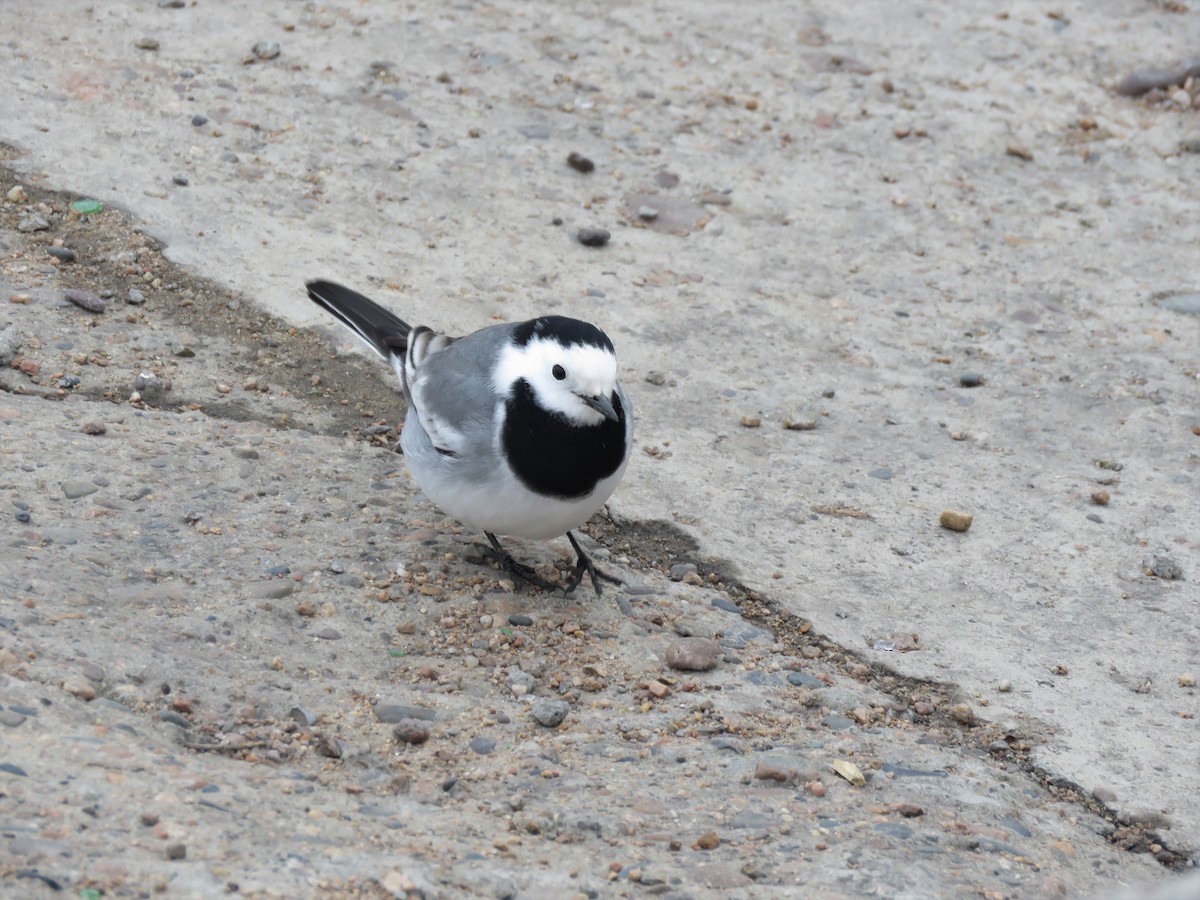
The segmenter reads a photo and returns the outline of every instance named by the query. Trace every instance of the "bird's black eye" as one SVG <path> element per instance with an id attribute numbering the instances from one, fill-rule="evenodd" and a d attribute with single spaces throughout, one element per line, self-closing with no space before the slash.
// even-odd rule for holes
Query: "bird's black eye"
<path id="1" fill-rule="evenodd" d="M 561 365 L 555 364 L 552 369 L 552 373 L 555 379 L 561 381 L 566 378 L 566 371 Z"/>

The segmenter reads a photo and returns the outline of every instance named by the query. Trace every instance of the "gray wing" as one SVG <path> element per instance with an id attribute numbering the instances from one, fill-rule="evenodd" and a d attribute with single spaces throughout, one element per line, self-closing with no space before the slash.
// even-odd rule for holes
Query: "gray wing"
<path id="1" fill-rule="evenodd" d="M 426 354 L 414 360 L 410 355 L 410 367 L 406 373 L 413 409 L 434 447 L 443 453 L 458 455 L 480 451 L 493 443 L 498 402 L 502 399 L 492 382 L 492 375 L 503 348 L 510 343 L 514 325 L 506 324 L 485 328 L 441 346 L 431 340 Z"/>

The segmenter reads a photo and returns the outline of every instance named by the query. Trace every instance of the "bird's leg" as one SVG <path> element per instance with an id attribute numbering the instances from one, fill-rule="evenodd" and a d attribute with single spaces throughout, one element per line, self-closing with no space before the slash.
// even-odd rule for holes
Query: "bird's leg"
<path id="1" fill-rule="evenodd" d="M 580 583 L 585 572 L 590 576 L 594 588 L 597 595 L 601 595 L 600 579 L 619 585 L 625 583 L 620 579 L 596 568 L 589 556 L 583 550 L 572 532 L 568 530 L 566 534 L 577 555 L 576 563 L 572 579 L 564 589 L 564 593 L 570 594 Z"/>
<path id="2" fill-rule="evenodd" d="M 538 577 L 534 568 L 528 565 L 518 562 L 502 547 L 493 533 L 484 532 L 491 545 L 490 553 L 503 569 L 520 580 L 549 592 L 557 590 L 561 587 L 556 584 L 552 584 Z"/>

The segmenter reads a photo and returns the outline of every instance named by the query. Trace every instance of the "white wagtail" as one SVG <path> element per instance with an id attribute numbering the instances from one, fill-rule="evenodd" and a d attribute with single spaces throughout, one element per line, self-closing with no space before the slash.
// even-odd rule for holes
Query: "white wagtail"
<path id="1" fill-rule="evenodd" d="M 426 495 L 450 516 L 485 533 L 498 561 L 515 576 L 546 589 L 556 588 L 537 577 L 532 568 L 517 562 L 501 547 L 495 533 L 544 540 L 566 534 L 577 556 L 573 577 L 564 590 L 569 594 L 587 572 L 598 595 L 601 577 L 619 584 L 619 580 L 598 570 L 570 531 L 587 521 L 610 497 L 628 465 L 632 440 L 632 406 L 617 379 L 617 364 L 612 341 L 593 324 L 561 316 L 543 316 L 524 322 L 490 326 L 458 338 L 410 325 L 363 295 L 329 281 L 311 281 L 306 284 L 310 298 L 344 323 L 392 366 L 403 386 L 408 408 L 400 441 L 410 472 Z"/>

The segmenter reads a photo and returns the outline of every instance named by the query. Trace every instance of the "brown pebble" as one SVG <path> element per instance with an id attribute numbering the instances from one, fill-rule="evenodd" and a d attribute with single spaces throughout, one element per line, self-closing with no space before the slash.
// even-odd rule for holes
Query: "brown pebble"
<path id="1" fill-rule="evenodd" d="M 186 858 L 187 852 L 186 844 L 179 843 L 168 845 L 165 849 L 165 857 L 169 860 L 182 860 Z"/>
<path id="2" fill-rule="evenodd" d="M 74 675 L 65 679 L 62 684 L 63 690 L 84 701 L 92 701 L 97 695 L 95 688 L 91 682 L 85 677 L 81 675 Z"/>
<path id="3" fill-rule="evenodd" d="M 761 417 L 746 415 L 741 417 L 740 423 L 743 427 L 750 428 L 758 428 L 761 424 Z"/>
<path id="4" fill-rule="evenodd" d="M 721 842 L 719 837 L 715 831 L 708 831 L 699 836 L 693 845 L 693 849 L 702 850 L 710 850 L 715 849 L 719 846 Z"/>
<path id="5" fill-rule="evenodd" d="M 707 671 L 717 667 L 722 652 L 719 644 L 714 640 L 708 638 L 688 637 L 673 642 L 666 651 L 666 664 L 673 669 L 691 671 Z"/>
<path id="6" fill-rule="evenodd" d="M 35 361 L 27 359 L 21 359 L 16 364 L 17 368 L 27 376 L 33 377 L 39 374 L 40 370 L 40 365 Z"/>
<path id="7" fill-rule="evenodd" d="M 306 598 L 302 600 L 297 604 L 296 611 L 297 614 L 303 617 L 312 617 L 316 615 L 316 609 L 312 601 Z"/>
<path id="8" fill-rule="evenodd" d="M 755 778 L 759 780 L 768 780 L 786 784 L 791 778 L 794 773 L 766 761 L 759 761 L 755 770 Z"/>
<path id="9" fill-rule="evenodd" d="M 158 824 L 160 820 L 159 816 L 150 812 L 144 812 L 139 815 L 139 820 L 142 825 L 146 827 L 151 827 Z"/>
<path id="10" fill-rule="evenodd" d="M 967 531 L 971 526 L 973 522 L 973 516 L 969 514 L 953 510 L 944 510 L 939 517 L 939 523 L 942 527 L 952 531 L 963 532 Z"/>
<path id="11" fill-rule="evenodd" d="M 652 680 L 647 685 L 647 689 L 650 694 L 656 698 L 660 699 L 664 698 L 670 694 L 670 690 L 667 685 L 657 680 Z"/>
<path id="12" fill-rule="evenodd" d="M 65 298 L 81 308 L 91 312 L 102 313 L 106 311 L 106 302 L 92 291 L 81 289 L 69 289 L 64 292 Z"/>
<path id="13" fill-rule="evenodd" d="M 1192 433 L 1196 435 L 1200 435 L 1200 423 L 1192 424 Z"/>
<path id="14" fill-rule="evenodd" d="M 424 744 L 431 735 L 427 724 L 417 719 L 407 718 L 400 721 L 393 730 L 393 735 L 398 742 L 416 745 Z"/>
<path id="15" fill-rule="evenodd" d="M 1012 142 L 1007 145 L 1006 150 L 1006 154 L 1020 159 L 1026 161 L 1031 161 L 1035 158 L 1033 153 L 1026 145 L 1016 142 Z"/>
<path id="16" fill-rule="evenodd" d="M 1109 503 L 1111 498 L 1110 493 L 1106 490 L 1099 490 L 1092 492 L 1091 499 L 1094 504 L 1102 506 L 1107 506 Z"/>
<path id="17" fill-rule="evenodd" d="M 897 812 L 903 817 L 908 818 L 920 817 L 924 815 L 924 809 L 918 805 L 910 803 L 901 803 L 895 807 Z"/>
<path id="18" fill-rule="evenodd" d="M 952 718 L 961 724 L 966 725 L 970 725 L 974 724 L 975 719 L 973 711 L 970 705 L 963 703 L 954 705 L 949 711 Z"/>
<path id="19" fill-rule="evenodd" d="M 918 701 L 913 706 L 913 712 L 919 716 L 930 716 L 934 711 L 934 706 L 928 702 L 924 701 Z"/>
<path id="20" fill-rule="evenodd" d="M 586 174 L 591 173 L 595 168 L 594 162 L 588 158 L 577 152 L 571 152 L 567 158 L 567 162 L 570 167 L 581 173 Z"/>
<path id="21" fill-rule="evenodd" d="M 821 781 L 810 781 L 805 784 L 805 790 L 814 797 L 821 798 L 826 796 L 827 790 L 826 786 Z"/>
<path id="22" fill-rule="evenodd" d="M 107 429 L 106 425 L 100 421 L 87 421 L 81 426 L 81 430 L 84 434 L 91 435 L 102 435 L 106 433 Z"/>

